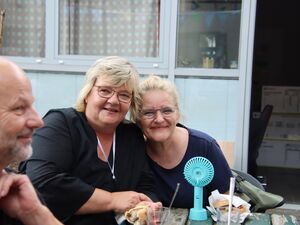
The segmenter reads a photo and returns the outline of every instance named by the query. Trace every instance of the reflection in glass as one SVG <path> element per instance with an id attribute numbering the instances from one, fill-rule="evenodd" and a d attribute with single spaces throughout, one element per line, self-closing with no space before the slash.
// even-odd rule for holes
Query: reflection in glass
<path id="1" fill-rule="evenodd" d="M 0 9 L 5 9 L 5 15 L 3 31 L 3 36 L 2 45 L 0 48 L 0 55 L 13 56 L 36 57 L 45 57 L 45 0 L 28 0 L 24 1 L 16 0 L 0 0 Z"/>
<path id="2" fill-rule="evenodd" d="M 239 39 L 241 10 L 241 0 L 207 1 L 200 0 L 196 1 L 186 0 L 180 0 L 178 15 L 177 42 L 177 67 L 204 68 L 238 68 Z"/>
<path id="3" fill-rule="evenodd" d="M 137 57 L 157 57 L 159 54 L 159 34 L 160 0 L 115 0 L 105 1 L 91 0 L 87 1 L 65 0 L 59 0 L 59 54 L 70 55 L 117 55 Z"/>

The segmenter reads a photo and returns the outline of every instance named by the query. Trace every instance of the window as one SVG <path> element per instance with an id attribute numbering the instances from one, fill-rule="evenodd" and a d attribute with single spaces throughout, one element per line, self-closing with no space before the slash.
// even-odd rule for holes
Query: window
<path id="1" fill-rule="evenodd" d="M 68 0 L 61 0 L 59 3 L 59 55 L 117 55 L 133 57 L 158 57 L 159 55 L 160 1 L 158 0 L 121 0 L 123 1 L 116 0 L 104 1 L 92 0 L 88 1 Z"/>
<path id="2" fill-rule="evenodd" d="M 239 77 L 239 64 L 241 5 L 241 0 L 206 1 L 202 0 L 115 0 L 105 1 L 91 0 L 87 1 L 81 0 L 0 0 L 0 9 L 6 10 L 5 23 L 3 29 L 3 39 L 0 54 L 12 57 L 26 69 L 35 70 L 71 71 L 84 72 L 97 58 L 109 55 L 119 55 L 127 58 L 136 65 L 141 73 L 171 74 L 171 79 L 176 75 L 207 76 Z M 212 69 L 224 69 L 222 73 Z M 236 69 L 233 73 L 231 69 Z"/>
<path id="3" fill-rule="evenodd" d="M 177 60 L 176 58 L 177 67 L 202 68 L 227 68 L 236 69 L 238 65 L 239 40 L 241 11 L 241 0 L 237 1 L 228 0 L 218 1 L 208 1 L 198 0 L 194 1 L 188 0 L 180 0 L 178 12 L 177 47 Z"/>
<path id="4" fill-rule="evenodd" d="M 0 55 L 12 56 L 35 57 L 45 57 L 45 0 L 29 0 L 25 1 L 21 0 L 0 0 L 0 9 L 5 10 L 4 26 L 2 27 L 3 35 L 2 45 L 0 49 Z"/>

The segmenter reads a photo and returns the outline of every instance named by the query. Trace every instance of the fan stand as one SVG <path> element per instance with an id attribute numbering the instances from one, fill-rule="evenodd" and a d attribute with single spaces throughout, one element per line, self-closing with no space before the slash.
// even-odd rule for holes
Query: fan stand
<path id="1" fill-rule="evenodd" d="M 187 162 L 184 168 L 184 175 L 186 180 L 193 186 L 194 186 L 194 207 L 190 209 L 189 218 L 190 220 L 201 221 L 205 221 L 208 219 L 207 210 L 203 208 L 203 187 L 209 183 L 210 183 L 213 178 L 214 174 L 214 169 L 212 163 L 207 159 L 203 157 L 194 157 L 187 161 Z"/>
<path id="2" fill-rule="evenodd" d="M 195 187 L 194 190 L 194 208 L 192 208 L 190 209 L 189 218 L 191 220 L 207 220 L 208 218 L 207 214 L 207 210 L 203 208 L 202 209 L 202 204 L 203 188 Z"/>

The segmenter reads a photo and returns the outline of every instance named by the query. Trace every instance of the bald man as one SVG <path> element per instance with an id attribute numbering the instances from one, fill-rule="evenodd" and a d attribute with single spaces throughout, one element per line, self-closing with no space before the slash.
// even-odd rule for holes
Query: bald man
<path id="1" fill-rule="evenodd" d="M 32 185 L 26 175 L 19 175 L 7 172 L 5 169 L 11 162 L 24 160 L 31 156 L 32 150 L 31 146 L 32 136 L 34 129 L 42 126 L 43 122 L 36 111 L 33 107 L 34 98 L 32 94 L 32 90 L 30 81 L 26 76 L 23 70 L 19 68 L 16 64 L 0 56 L 0 225 L 14 225 L 18 224 L 33 225 L 62 225 L 45 206 L 40 202 Z"/>

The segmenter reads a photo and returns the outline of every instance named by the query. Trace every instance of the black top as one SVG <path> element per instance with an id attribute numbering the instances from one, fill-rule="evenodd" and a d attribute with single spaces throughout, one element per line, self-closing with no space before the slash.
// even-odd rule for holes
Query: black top
<path id="1" fill-rule="evenodd" d="M 5 214 L 4 212 L 0 210 L 0 225 L 22 225 L 22 223 L 21 222 L 14 219 Z"/>
<path id="2" fill-rule="evenodd" d="M 116 129 L 116 135 L 115 172 L 116 180 L 112 180 L 112 175 L 107 163 L 99 159 L 97 155 L 97 141 L 96 134 L 92 128 L 88 123 L 84 113 L 81 113 L 72 108 L 51 110 L 45 115 L 44 120 L 45 126 L 41 128 L 37 129 L 33 137 L 33 156 L 25 162 L 21 163 L 20 170 L 27 173 L 34 185 L 42 195 L 47 205 L 57 218 L 61 220 L 66 224 L 79 225 L 85 225 L 116 224 L 113 212 L 84 215 L 74 215 L 77 210 L 90 198 L 94 191 L 95 187 L 111 192 L 132 190 L 144 193 L 155 201 L 153 175 L 148 166 L 146 156 L 144 139 L 141 130 L 134 124 L 127 121 L 122 122 Z M 109 156 L 109 160 L 112 166 L 112 150 Z"/>

